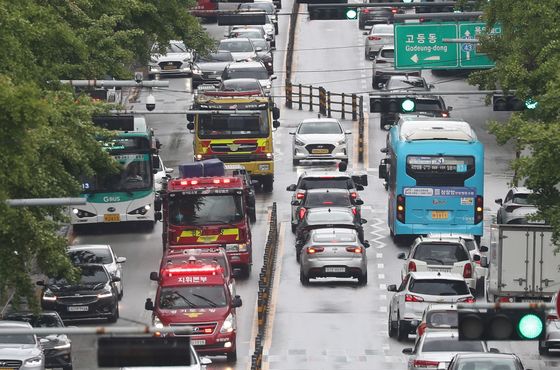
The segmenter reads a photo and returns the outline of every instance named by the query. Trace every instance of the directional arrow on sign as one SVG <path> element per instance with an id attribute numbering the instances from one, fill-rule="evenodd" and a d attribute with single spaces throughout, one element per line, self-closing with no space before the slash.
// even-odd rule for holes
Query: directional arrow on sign
<path id="1" fill-rule="evenodd" d="M 418 54 L 414 54 L 410 59 L 415 63 L 417 63 L 419 59 L 417 55 Z"/>

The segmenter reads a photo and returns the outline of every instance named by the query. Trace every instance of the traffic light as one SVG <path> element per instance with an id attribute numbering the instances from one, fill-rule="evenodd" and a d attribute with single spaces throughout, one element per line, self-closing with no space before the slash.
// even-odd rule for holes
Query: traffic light
<path id="1" fill-rule="evenodd" d="M 471 309 L 458 311 L 459 335 L 460 340 L 508 341 L 539 340 L 545 338 L 546 321 L 545 310 L 541 308 L 531 308 L 529 309 L 504 309 L 488 310 L 485 312 L 481 312 Z"/>
<path id="2" fill-rule="evenodd" d="M 345 4 L 322 5 L 318 5 L 308 4 L 308 11 L 310 20 L 356 20 L 358 17 L 358 7 L 353 6 Z"/>
<path id="3" fill-rule="evenodd" d="M 416 99 L 409 97 L 387 97 L 384 96 L 380 97 L 370 97 L 370 113 L 387 113 L 391 112 L 396 113 L 411 113 L 416 111 Z"/>
<path id="4" fill-rule="evenodd" d="M 522 111 L 527 109 L 531 110 L 537 108 L 538 102 L 531 98 L 529 98 L 524 101 L 514 96 L 497 95 L 493 95 L 493 111 Z"/>

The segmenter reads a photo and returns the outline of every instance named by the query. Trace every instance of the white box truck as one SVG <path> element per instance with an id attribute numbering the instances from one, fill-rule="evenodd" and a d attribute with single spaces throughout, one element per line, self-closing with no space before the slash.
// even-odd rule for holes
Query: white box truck
<path id="1" fill-rule="evenodd" d="M 488 256 L 483 257 L 481 263 L 482 267 L 488 266 L 488 274 L 485 285 L 486 297 L 488 302 L 513 302 L 542 301 L 549 302 L 552 296 L 558 289 L 560 285 L 560 249 L 552 243 L 552 227 L 544 225 L 519 225 L 495 224 L 491 227 L 491 236 Z"/>

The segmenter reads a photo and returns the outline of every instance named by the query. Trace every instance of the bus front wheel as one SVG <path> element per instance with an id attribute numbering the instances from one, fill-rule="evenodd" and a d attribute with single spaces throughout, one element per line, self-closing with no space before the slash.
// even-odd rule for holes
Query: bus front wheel
<path id="1" fill-rule="evenodd" d="M 263 191 L 269 193 L 273 191 L 273 184 L 274 180 L 273 176 L 266 176 L 262 178 L 262 181 Z"/>

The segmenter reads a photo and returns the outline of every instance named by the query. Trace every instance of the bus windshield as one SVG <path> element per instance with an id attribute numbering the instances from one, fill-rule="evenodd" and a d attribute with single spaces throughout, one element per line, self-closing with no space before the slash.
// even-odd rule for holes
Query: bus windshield
<path id="1" fill-rule="evenodd" d="M 473 176 L 475 172 L 475 164 L 474 157 L 470 156 L 439 156 L 411 155 L 406 158 L 406 174 L 415 179 L 417 186 L 464 186 L 465 180 Z"/>
<path id="2" fill-rule="evenodd" d="M 269 123 L 267 111 L 265 110 L 252 114 L 203 114 L 198 116 L 198 134 L 200 138 L 215 138 L 236 136 L 259 137 L 267 137 L 269 134 Z"/>
<path id="3" fill-rule="evenodd" d="M 196 225 L 223 224 L 235 223 L 241 221 L 244 216 L 241 195 L 235 194 L 214 194 L 210 195 L 198 194 L 186 194 L 169 198 L 169 219 L 171 224 L 183 226 Z"/>
<path id="4" fill-rule="evenodd" d="M 151 189 L 153 186 L 153 175 L 151 169 L 151 159 L 149 154 L 115 154 L 111 156 L 120 164 L 120 172 L 114 173 L 103 176 L 99 175 L 94 176 L 92 180 L 86 181 L 82 184 L 83 191 L 87 193 L 100 192 L 128 192 Z"/>

